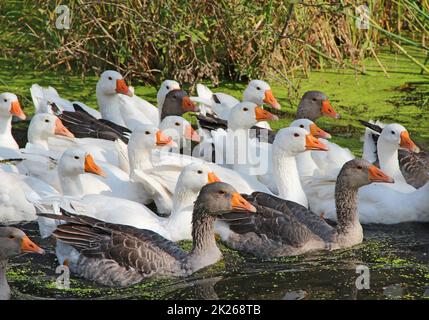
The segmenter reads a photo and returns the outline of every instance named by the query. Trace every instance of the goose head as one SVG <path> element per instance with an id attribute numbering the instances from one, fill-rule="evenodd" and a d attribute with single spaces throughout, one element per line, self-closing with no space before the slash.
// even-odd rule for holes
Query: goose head
<path id="1" fill-rule="evenodd" d="M 33 116 L 30 123 L 28 130 L 28 139 L 31 143 L 36 140 L 43 141 L 47 141 L 49 137 L 56 135 L 60 135 L 72 138 L 75 136 L 66 128 L 58 117 L 52 114 L 46 113 L 40 113 Z"/>
<path id="2" fill-rule="evenodd" d="M 161 147 L 166 146 L 173 147 L 177 145 L 174 143 L 172 138 L 168 136 L 162 131 L 156 127 L 151 125 L 140 125 L 133 131 L 130 137 L 128 145 L 130 151 L 131 149 L 142 150 L 151 150 L 157 146 Z"/>
<path id="3" fill-rule="evenodd" d="M 295 156 L 302 152 L 304 152 L 307 150 L 314 150 L 327 151 L 328 147 L 316 138 L 310 133 L 306 130 L 298 127 L 289 127 L 279 130 L 273 143 L 274 146 L 280 150 L 291 156 Z"/>
<path id="4" fill-rule="evenodd" d="M 258 105 L 266 104 L 275 109 L 279 109 L 282 108 L 274 96 L 270 87 L 269 84 L 264 81 L 260 80 L 252 80 L 248 85 L 245 90 L 243 94 L 243 101 L 249 101 L 254 103 Z"/>
<path id="5" fill-rule="evenodd" d="M 23 111 L 16 95 L 12 93 L 3 93 L 1 94 L 0 95 L 0 117 L 8 118 L 12 116 L 16 116 L 22 120 L 26 120 L 26 116 Z"/>
<path id="6" fill-rule="evenodd" d="M 98 93 L 105 95 L 110 95 L 123 94 L 131 97 L 133 94 L 127 85 L 123 77 L 118 71 L 108 70 L 103 72 L 100 76 L 100 78 L 97 83 L 96 89 Z"/>
<path id="7" fill-rule="evenodd" d="M 15 256 L 25 253 L 33 252 L 35 253 L 44 254 L 44 250 L 42 249 L 29 239 L 27 235 L 22 231 L 16 228 L 10 227 L 0 227 L 0 260 L 6 260 Z"/>
<path id="8" fill-rule="evenodd" d="M 399 124 L 393 123 L 395 124 L 390 124 L 384 127 L 380 135 L 381 141 L 390 145 L 395 149 L 399 148 L 403 148 L 408 150 L 412 152 L 419 152 L 420 150 L 418 146 L 411 140 L 409 133 L 406 128 Z"/>
<path id="9" fill-rule="evenodd" d="M 208 184 L 203 187 L 200 192 L 195 203 L 195 207 L 193 221 L 195 218 L 195 211 L 198 215 L 205 214 L 213 216 L 217 216 L 230 211 L 243 211 L 256 212 L 256 208 L 242 197 L 231 185 L 221 182 L 213 182 L 215 183 Z"/>
<path id="10" fill-rule="evenodd" d="M 193 129 L 191 125 L 187 120 L 182 117 L 178 116 L 167 116 L 160 122 L 159 129 L 163 131 L 167 135 L 171 137 L 175 141 L 181 143 L 184 139 L 191 140 L 196 142 L 200 142 L 200 137 L 197 132 Z"/>
<path id="11" fill-rule="evenodd" d="M 86 173 L 90 173 L 104 177 L 107 175 L 104 172 L 95 162 L 91 154 L 79 148 L 69 148 L 64 152 L 59 161 L 58 168 L 61 175 L 66 176 L 77 176 Z"/>
<path id="12" fill-rule="evenodd" d="M 336 113 L 326 95 L 319 91 L 307 91 L 303 96 L 298 106 L 297 117 L 302 118 L 306 118 L 310 119 L 314 121 L 321 116 L 325 116 L 338 119 L 341 116 L 337 113 Z"/>
<path id="13" fill-rule="evenodd" d="M 184 90 L 177 89 L 173 89 L 166 94 L 162 107 L 162 111 L 165 116 L 172 115 L 181 115 L 187 112 L 194 111 L 198 111 L 197 105 L 193 102 L 192 102 L 190 98 Z"/>
<path id="14" fill-rule="evenodd" d="M 298 119 L 293 121 L 290 125 L 290 127 L 297 127 L 302 128 L 306 130 L 311 133 L 314 137 L 319 138 L 331 139 L 331 135 L 320 128 L 312 121 L 308 119 Z"/>
<path id="15" fill-rule="evenodd" d="M 182 188 L 184 188 L 193 192 L 198 193 L 203 186 L 210 183 L 219 182 L 220 180 L 216 175 L 210 168 L 209 166 L 205 164 L 196 163 L 192 163 L 184 167 L 178 179 L 178 184 L 180 184 Z"/>
<path id="16" fill-rule="evenodd" d="M 345 163 L 342 168 L 338 176 L 339 179 L 344 182 L 345 181 L 348 187 L 356 189 L 374 182 L 394 183 L 393 178 L 389 177 L 385 173 L 375 166 L 367 161 L 362 159 L 354 159 Z"/>
<path id="17" fill-rule="evenodd" d="M 157 94 L 157 99 L 158 107 L 162 107 L 164 103 L 165 98 L 168 93 L 173 90 L 179 90 L 181 89 L 180 85 L 177 81 L 171 80 L 166 80 L 162 82 Z"/>
<path id="18" fill-rule="evenodd" d="M 246 101 L 237 104 L 236 106 L 232 108 L 229 114 L 228 119 L 228 127 L 232 129 L 249 129 L 259 121 L 277 120 L 278 117 L 263 109 L 259 106 L 252 102 Z"/>

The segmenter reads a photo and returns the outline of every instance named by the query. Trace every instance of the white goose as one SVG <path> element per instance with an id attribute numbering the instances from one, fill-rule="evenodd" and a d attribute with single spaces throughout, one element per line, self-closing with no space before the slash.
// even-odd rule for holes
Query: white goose
<path id="1" fill-rule="evenodd" d="M 419 148 L 417 146 L 411 139 L 409 133 L 406 128 L 399 124 L 394 123 L 385 126 L 382 131 L 378 139 L 378 142 L 376 147 L 379 160 L 380 169 L 393 178 L 394 178 L 395 182 L 391 187 L 398 191 L 407 193 L 415 191 L 415 188 L 407 183 L 400 169 L 398 158 L 398 149 L 402 148 L 410 150 L 412 152 L 418 152 Z M 364 150 L 369 148 L 365 145 L 368 143 L 373 143 L 372 139 L 364 141 Z"/>
<path id="2" fill-rule="evenodd" d="M 90 154 L 82 153 L 78 150 L 71 149 L 66 151 L 60 161 L 59 170 L 64 196 L 52 195 L 40 200 L 39 204 L 49 205 L 57 202 L 61 207 L 111 223 L 117 223 L 154 231 L 173 241 L 186 240 L 192 239 L 192 217 L 193 205 L 202 187 L 208 183 L 220 181 L 207 165 L 202 164 L 191 164 L 183 169 L 179 177 L 174 197 L 173 206 L 171 217 L 167 218 L 161 218 L 144 206 L 131 201 L 98 195 L 84 195 L 81 178 L 88 173 L 102 174 L 101 168 L 92 161 Z M 55 221 L 39 218 L 39 226 L 43 237 L 48 237 L 55 228 Z"/>
<path id="3" fill-rule="evenodd" d="M 390 176 L 395 177 L 395 182 L 387 185 L 377 184 L 366 186 L 359 190 L 359 209 L 360 221 L 363 223 L 383 223 L 387 224 L 404 222 L 409 221 L 429 221 L 429 202 L 427 199 L 429 188 L 428 184 L 421 188 L 416 190 L 411 186 L 406 183 L 399 168 L 397 154 L 398 148 L 403 147 L 411 150 L 415 150 L 416 146 L 410 138 L 408 133 L 403 126 L 396 124 L 385 126 L 377 144 L 377 148 L 380 159 L 380 168 Z M 314 178 L 305 186 L 305 190 L 310 203 L 311 209 L 316 213 L 321 214 L 330 219 L 335 219 L 335 202 L 333 198 L 334 190 L 333 180 L 336 176 L 322 176 Z"/>
<path id="4" fill-rule="evenodd" d="M 12 116 L 16 116 L 22 120 L 26 119 L 25 115 L 21 108 L 20 104 L 16 95 L 12 93 L 2 93 L 0 96 L 0 147 L 15 149 L 18 149 L 19 147 L 12 135 L 11 129 L 12 127 Z"/>
<path id="5" fill-rule="evenodd" d="M 229 113 L 233 107 L 239 103 L 240 101 L 230 95 L 222 93 L 214 93 L 204 85 L 198 83 L 197 88 L 198 97 L 192 97 L 193 102 L 197 102 L 209 107 L 220 118 L 227 121 Z M 243 93 L 243 101 L 252 102 L 261 106 L 266 104 L 276 109 L 280 109 L 280 105 L 277 101 L 273 94 L 269 84 L 261 80 L 251 80 Z M 257 125 L 264 128 L 270 128 L 267 122 L 259 122 Z"/>
<path id="6" fill-rule="evenodd" d="M 172 143 L 172 139 L 166 137 L 158 128 L 151 126 L 142 126 L 133 132 L 130 138 L 128 146 L 128 150 L 130 165 L 130 176 L 132 180 L 141 183 L 146 192 L 151 195 L 157 206 L 158 212 L 163 213 L 167 213 L 171 211 L 172 205 L 172 200 L 178 177 L 183 167 L 193 162 L 200 163 L 206 163 L 202 160 L 189 156 L 168 152 L 164 150 L 154 149 L 156 145 L 161 146 L 167 146 Z M 243 175 L 231 170 L 212 164 L 207 164 L 217 173 L 221 180 L 231 184 L 240 192 L 244 192 L 248 193 L 257 190 L 269 192 L 267 188 L 259 182 L 254 177 Z"/>

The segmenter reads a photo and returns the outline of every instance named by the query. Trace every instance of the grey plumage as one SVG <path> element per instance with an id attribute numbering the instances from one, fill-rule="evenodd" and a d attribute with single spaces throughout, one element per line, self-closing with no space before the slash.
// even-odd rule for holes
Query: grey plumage
<path id="1" fill-rule="evenodd" d="M 42 216 L 67 222 L 58 226 L 52 235 L 63 243 L 74 247 L 80 254 L 77 262 L 70 265 L 71 271 L 86 278 L 108 286 L 126 286 L 134 284 L 148 277 L 159 277 L 186 276 L 198 270 L 219 260 L 221 255 L 214 238 L 213 225 L 214 217 L 221 213 L 232 210 L 232 203 L 233 195 L 238 193 L 228 184 L 218 182 L 207 185 L 201 189 L 193 210 L 193 249 L 189 254 L 185 252 L 177 245 L 154 232 L 129 226 L 107 223 L 91 217 L 72 214 L 61 209 L 62 215 L 48 214 L 38 214 Z"/>
<path id="2" fill-rule="evenodd" d="M 261 257 L 276 257 L 302 254 L 309 251 L 325 249 L 336 249 L 351 246 L 361 242 L 363 238 L 361 226 L 359 222 L 357 210 L 357 196 L 358 188 L 371 183 L 369 171 L 374 169 L 372 165 L 364 160 L 354 159 L 344 165 L 337 179 L 335 195 L 338 220 L 338 228 L 333 228 L 323 219 L 299 204 L 260 192 L 244 197 L 257 208 L 257 213 L 246 215 L 242 213 L 231 212 L 223 214 L 221 219 L 226 223 L 230 231 L 229 236 L 221 238 L 227 246 Z M 374 171 L 380 181 L 390 181 L 390 179 L 379 171 Z"/>

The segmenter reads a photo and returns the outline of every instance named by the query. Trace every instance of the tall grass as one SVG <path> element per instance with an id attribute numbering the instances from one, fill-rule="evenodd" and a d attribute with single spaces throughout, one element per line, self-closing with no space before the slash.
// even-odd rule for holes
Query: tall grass
<path id="1" fill-rule="evenodd" d="M 100 72 L 106 68 L 115 69 L 145 82 L 156 83 L 165 78 L 174 78 L 183 82 L 194 83 L 202 79 L 209 79 L 215 84 L 224 79 L 234 80 L 261 77 L 274 73 L 286 80 L 290 74 L 330 66 L 353 68 L 358 72 L 365 72 L 362 62 L 367 55 L 376 55 L 378 46 L 392 43 L 390 49 L 400 51 L 398 45 L 408 44 L 427 50 L 429 6 L 428 1 L 396 0 L 392 1 L 380 0 L 368 1 L 371 13 L 369 30 L 358 29 L 355 24 L 355 8 L 361 1 L 344 0 L 336 1 L 309 0 L 305 1 L 261 0 L 257 1 L 237 0 L 201 0 L 187 1 L 169 0 L 83 1 L 25 1 L 0 1 L 0 27 L 2 31 L 0 53 L 2 60 L 25 64 L 38 69 L 64 69 L 74 73 Z M 60 4 L 68 4 L 72 14 L 71 28 L 67 30 L 55 29 L 56 14 L 54 9 Z"/>

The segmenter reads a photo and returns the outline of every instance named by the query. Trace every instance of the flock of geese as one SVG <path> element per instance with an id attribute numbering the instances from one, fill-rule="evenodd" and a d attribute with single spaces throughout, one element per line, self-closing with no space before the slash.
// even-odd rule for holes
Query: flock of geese
<path id="1" fill-rule="evenodd" d="M 306 92 L 299 103 L 295 120 L 287 127 L 274 132 L 267 121 L 277 121 L 276 111 L 269 112 L 263 106 L 280 110 L 280 106 L 267 82 L 252 79 L 243 93 L 243 102 L 225 93 L 214 93 L 202 84 L 197 85 L 198 96 L 190 98 L 177 81 L 165 80 L 157 93 L 157 107 L 138 97 L 117 71 L 104 71 L 95 86 L 99 112 L 80 102 L 71 102 L 61 97 L 53 87 L 45 88 L 35 84 L 30 88 L 35 110 L 28 129 L 28 144 L 20 149 L 12 134 L 12 117 L 25 118 L 16 94 L 0 93 L 0 223 L 5 226 L 0 228 L 0 299 L 9 299 L 10 293 L 5 271 L 8 259 L 24 252 L 44 252 L 21 231 L 8 225 L 24 221 L 37 220 L 42 238 L 53 236 L 56 240 L 55 253 L 60 264 L 67 265 L 74 274 L 107 286 L 128 286 L 153 276 L 186 276 L 220 260 L 222 256 L 215 239 L 216 234 L 227 247 L 263 258 L 297 255 L 316 250 L 331 250 L 350 247 L 363 241 L 362 223 L 379 223 L 390 224 L 411 221 L 429 222 L 429 156 L 416 145 L 403 125 L 360 121 L 365 125 L 363 159 L 356 159 L 349 150 L 329 141 L 331 135 L 317 126 L 315 121 L 322 116 L 340 118 L 324 93 L 317 91 Z M 192 251 L 186 253 L 175 243 L 181 240 L 193 240 Z M 194 128 L 182 115 L 191 111 L 197 118 L 198 128 Z M 242 161 L 246 152 L 255 156 L 249 161 Z"/>

